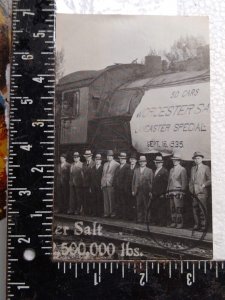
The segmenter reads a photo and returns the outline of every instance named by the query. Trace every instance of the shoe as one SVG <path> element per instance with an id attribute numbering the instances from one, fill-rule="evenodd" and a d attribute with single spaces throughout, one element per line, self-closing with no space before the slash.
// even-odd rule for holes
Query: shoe
<path id="1" fill-rule="evenodd" d="M 137 220 L 136 223 L 138 224 L 142 224 L 143 222 L 141 220 Z"/>
<path id="2" fill-rule="evenodd" d="M 111 218 L 116 218 L 116 216 L 117 215 L 113 214 L 112 213 Z"/>
<path id="3" fill-rule="evenodd" d="M 150 221 L 150 225 L 155 226 L 159 225 L 154 221 Z"/>
<path id="4" fill-rule="evenodd" d="M 182 229 L 183 227 L 183 225 L 181 224 L 177 224 L 176 227 L 178 229 Z"/>
<path id="5" fill-rule="evenodd" d="M 193 230 L 199 230 L 199 226 L 198 225 L 194 225 Z"/>
<path id="6" fill-rule="evenodd" d="M 206 229 L 205 227 L 200 227 L 199 231 L 203 232 L 207 230 Z"/>
<path id="7" fill-rule="evenodd" d="M 110 216 L 106 214 L 103 215 L 104 218 L 108 218 Z"/>
<path id="8" fill-rule="evenodd" d="M 176 223 L 172 223 L 168 226 L 171 228 L 176 228 Z"/>
<path id="9" fill-rule="evenodd" d="M 69 210 L 68 209 L 67 214 L 70 215 L 74 214 L 74 212 Z"/>

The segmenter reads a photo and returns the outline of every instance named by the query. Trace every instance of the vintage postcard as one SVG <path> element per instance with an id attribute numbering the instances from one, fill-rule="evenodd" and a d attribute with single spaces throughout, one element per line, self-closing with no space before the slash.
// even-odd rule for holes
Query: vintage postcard
<path id="1" fill-rule="evenodd" d="M 210 85 L 209 28 L 207 17 L 124 16 L 118 15 L 70 15 L 58 14 L 56 22 L 56 76 L 55 125 L 56 134 L 55 145 L 55 171 L 53 237 L 53 259 L 59 261 L 106 261 L 182 259 L 187 260 L 207 260 L 213 257 L 210 131 Z"/>

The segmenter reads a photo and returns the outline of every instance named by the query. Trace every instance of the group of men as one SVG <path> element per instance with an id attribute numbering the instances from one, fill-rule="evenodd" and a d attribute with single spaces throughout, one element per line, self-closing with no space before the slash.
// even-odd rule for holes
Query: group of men
<path id="1" fill-rule="evenodd" d="M 67 162 L 65 153 L 60 156 L 60 164 L 58 164 L 56 202 L 57 212 L 72 214 L 82 214 L 88 216 L 92 216 L 118 218 L 125 220 L 132 220 L 140 223 L 149 222 L 152 224 L 163 226 L 169 226 L 173 228 L 183 228 L 184 224 L 183 215 L 184 202 L 187 197 L 187 194 L 191 195 L 193 208 L 194 226 L 194 230 L 205 230 L 206 225 L 207 211 L 208 188 L 211 184 L 211 179 L 210 168 L 202 162 L 204 157 L 202 153 L 198 152 L 194 153 L 192 158 L 195 164 L 192 168 L 189 181 L 186 170 L 181 164 L 181 157 L 179 153 L 174 153 L 172 157 L 173 165 L 169 172 L 163 165 L 163 155 L 157 155 L 154 161 L 156 168 L 154 171 L 147 166 L 147 161 L 146 156 L 141 155 L 138 160 L 136 152 L 129 157 L 129 164 L 127 163 L 128 157 L 125 152 L 121 152 L 119 156 L 119 163 L 114 158 L 114 154 L 112 150 L 107 150 L 107 161 L 102 165 L 102 155 L 98 152 L 93 159 L 92 150 L 86 150 L 84 154 L 85 162 L 81 162 L 81 156 L 78 152 L 74 152 L 73 157 L 74 162 L 70 164 Z M 168 209 L 170 213 L 170 220 L 168 220 Z"/>

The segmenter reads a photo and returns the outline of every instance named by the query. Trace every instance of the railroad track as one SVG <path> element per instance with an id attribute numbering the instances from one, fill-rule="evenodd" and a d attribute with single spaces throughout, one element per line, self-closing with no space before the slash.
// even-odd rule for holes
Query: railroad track
<path id="1" fill-rule="evenodd" d="M 88 243 L 95 242 L 111 242 L 115 244 L 120 252 L 119 245 L 123 242 L 129 242 L 132 247 L 139 247 L 143 253 L 142 258 L 143 260 L 148 259 L 166 260 L 164 259 L 204 260 L 211 259 L 212 255 L 212 234 L 208 233 L 204 235 L 200 232 L 193 232 L 187 229 L 173 229 L 164 227 L 150 226 L 148 229 L 146 224 L 137 224 L 130 222 L 126 222 L 119 220 L 77 216 L 61 214 L 56 214 L 55 217 L 54 224 L 60 226 L 67 226 L 71 229 L 68 230 L 68 235 L 54 235 L 54 241 L 56 242 L 66 241 L 71 242 L 80 240 L 81 236 L 74 235 L 74 223 L 80 221 L 85 225 L 91 226 L 94 222 L 98 222 L 103 226 L 102 235 L 100 236 L 82 236 L 82 240 L 84 240 Z M 119 253 L 118 255 L 115 259 L 119 259 Z"/>

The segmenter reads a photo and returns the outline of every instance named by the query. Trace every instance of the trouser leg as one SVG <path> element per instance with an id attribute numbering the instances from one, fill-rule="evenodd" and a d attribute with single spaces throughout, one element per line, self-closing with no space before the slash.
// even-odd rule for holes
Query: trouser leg
<path id="1" fill-rule="evenodd" d="M 95 209 L 96 215 L 97 216 L 101 216 L 103 212 L 103 206 L 102 195 L 102 191 L 100 190 L 96 190 L 95 193 L 96 197 L 95 195 L 96 203 L 95 202 L 96 207 L 96 211 Z"/>
<path id="2" fill-rule="evenodd" d="M 151 223 L 159 224 L 158 223 L 158 210 L 159 208 L 157 206 L 157 197 L 158 196 L 154 195 L 151 201 L 151 203 L 149 209 L 149 218 Z"/>
<path id="3" fill-rule="evenodd" d="M 136 199 L 132 194 L 129 199 L 130 199 L 131 203 L 132 210 L 131 211 L 131 220 L 135 220 L 136 222 L 137 218 L 136 213 L 137 209 L 136 204 Z"/>
<path id="4" fill-rule="evenodd" d="M 128 194 L 126 194 L 127 200 L 127 202 L 126 207 L 130 209 L 127 210 L 129 220 L 135 220 L 136 222 L 136 197 L 135 197 L 130 193 Z"/>
<path id="5" fill-rule="evenodd" d="M 108 191 L 109 205 L 109 214 L 113 216 L 115 216 L 116 212 L 115 211 L 115 205 L 114 192 L 114 188 L 112 187 L 108 187 Z"/>
<path id="6" fill-rule="evenodd" d="M 207 211 L 207 197 L 203 194 L 204 195 L 199 195 L 198 198 L 201 204 L 201 206 L 199 203 L 199 213 L 200 225 L 202 229 L 205 229 L 206 225 Z"/>
<path id="7" fill-rule="evenodd" d="M 144 213 L 145 207 L 144 209 L 145 205 L 145 202 L 144 195 L 140 190 L 137 194 L 136 198 L 137 200 L 137 221 L 140 222 L 145 222 L 145 211 Z"/>
<path id="8" fill-rule="evenodd" d="M 149 212 L 151 204 L 152 199 L 150 199 L 149 194 L 145 192 L 143 196 L 144 196 L 144 202 L 143 209 L 144 221 L 146 222 L 150 220 L 148 220 L 149 218 Z"/>
<path id="9" fill-rule="evenodd" d="M 158 218 L 158 221 L 161 226 L 166 226 L 167 224 L 167 201 L 166 203 L 167 199 L 163 196 L 162 195 L 159 199 L 158 216 L 157 214 Z"/>
<path id="10" fill-rule="evenodd" d="M 109 200 L 108 193 L 108 189 L 109 188 L 105 187 L 102 189 L 103 191 L 104 207 L 104 214 L 105 216 L 109 216 Z"/>
<path id="11" fill-rule="evenodd" d="M 121 191 L 117 188 L 115 188 L 114 191 L 114 203 L 116 214 L 119 217 L 117 218 L 122 218 L 121 207 L 120 192 Z"/>
<path id="12" fill-rule="evenodd" d="M 63 188 L 65 189 L 64 194 L 63 209 L 64 212 L 67 212 L 69 208 L 69 201 L 70 193 L 70 189 L 69 185 L 67 185 Z"/>
<path id="13" fill-rule="evenodd" d="M 70 187 L 69 207 L 69 211 L 70 213 L 74 213 L 77 207 L 76 194 L 75 188 L 72 184 Z"/>
<path id="14" fill-rule="evenodd" d="M 55 204 L 56 209 L 58 212 L 62 212 L 63 204 L 63 199 L 62 186 L 60 183 L 57 188 L 57 192 L 55 196 L 56 201 Z"/>
<path id="15" fill-rule="evenodd" d="M 176 224 L 176 213 L 174 199 L 174 195 L 172 195 L 174 194 L 170 195 L 170 206 L 171 218 L 172 224 Z"/>
<path id="16" fill-rule="evenodd" d="M 79 214 L 83 208 L 83 188 L 77 187 L 76 186 L 76 190 L 77 206 L 77 210 Z"/>
<path id="17" fill-rule="evenodd" d="M 126 194 L 123 190 L 121 193 L 121 195 L 122 209 L 123 215 L 123 219 L 126 220 L 128 219 L 129 213 L 130 208 L 128 202 L 127 204 L 127 199 Z"/>
<path id="18" fill-rule="evenodd" d="M 92 204 L 93 206 L 92 202 L 91 195 L 90 191 L 88 187 L 84 187 L 86 188 L 83 188 L 83 211 L 85 215 L 91 215 L 92 211 Z"/>
<path id="19" fill-rule="evenodd" d="M 91 197 L 92 201 L 92 212 L 94 216 L 97 216 L 98 207 L 96 206 L 98 205 L 97 198 L 97 192 L 96 190 L 92 190 L 91 195 L 92 193 Z"/>
<path id="20" fill-rule="evenodd" d="M 183 200 L 183 195 L 180 193 L 176 193 L 175 198 L 174 196 L 174 200 L 176 215 L 176 221 L 177 227 L 183 227 L 183 205 L 184 207 Z"/>
<path id="21" fill-rule="evenodd" d="M 124 194 L 122 190 L 117 190 L 115 193 L 116 197 L 116 201 L 114 202 L 117 202 L 116 213 L 117 216 L 122 219 L 125 219 L 125 205 L 124 200 L 125 202 L 124 195 Z"/>
<path id="22" fill-rule="evenodd" d="M 136 195 L 137 210 L 137 222 L 142 222 L 141 207 L 141 203 L 142 199 L 140 194 L 139 191 Z"/>
<path id="23" fill-rule="evenodd" d="M 101 190 L 95 189 L 93 189 L 91 193 L 91 213 L 95 216 L 101 217 L 99 216 L 101 216 L 103 212 L 102 205 L 103 207 L 102 198 L 102 190 L 100 189 Z"/>
<path id="24" fill-rule="evenodd" d="M 61 185 L 60 188 L 60 204 L 59 202 L 60 211 L 63 212 L 65 211 L 66 201 L 66 196 L 67 196 L 66 194 L 65 187 Z"/>
<path id="25" fill-rule="evenodd" d="M 197 200 L 194 196 L 192 203 L 193 211 L 194 223 L 195 227 L 199 227 L 200 226 L 199 213 L 199 207 L 198 198 Z"/>
<path id="26" fill-rule="evenodd" d="M 88 215 L 87 210 L 87 189 L 85 186 L 83 189 L 83 206 L 82 204 L 83 208 L 83 213 L 84 215 Z"/>

